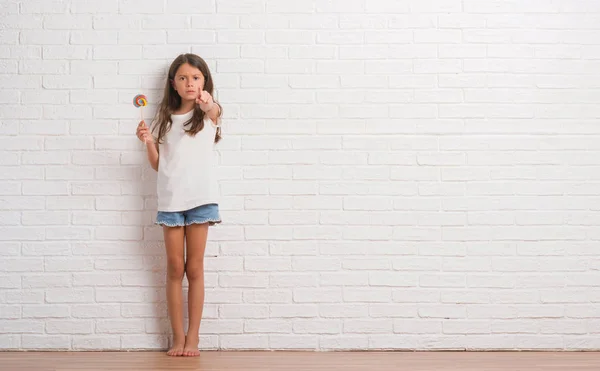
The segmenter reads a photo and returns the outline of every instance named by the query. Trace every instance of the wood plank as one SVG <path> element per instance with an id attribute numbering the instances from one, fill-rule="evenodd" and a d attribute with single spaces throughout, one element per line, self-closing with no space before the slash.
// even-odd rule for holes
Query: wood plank
<path id="1" fill-rule="evenodd" d="M 278 351 L 274 352 L 258 351 L 203 351 L 199 357 L 169 357 L 163 352 L 0 352 L 0 371 L 93 371 L 128 370 L 151 371 L 155 370 L 218 371 L 256 370 L 277 371 L 328 371 L 333 370 L 356 371 L 360 370 L 379 371 L 498 371 L 512 370 L 527 371 L 600 371 L 600 352 L 594 352 L 300 352 Z"/>

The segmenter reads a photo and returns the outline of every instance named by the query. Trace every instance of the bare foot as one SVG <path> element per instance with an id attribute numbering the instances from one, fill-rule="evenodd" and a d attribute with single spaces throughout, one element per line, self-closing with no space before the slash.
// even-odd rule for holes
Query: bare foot
<path id="1" fill-rule="evenodd" d="M 171 348 L 167 351 L 167 355 L 170 356 L 182 356 L 184 351 L 185 339 L 184 335 L 179 337 L 175 336 L 173 338 L 173 344 Z"/>
<path id="2" fill-rule="evenodd" d="M 199 339 L 198 335 L 192 335 L 188 334 L 188 336 L 186 336 L 185 344 L 182 355 L 185 356 L 191 357 L 198 356 L 200 355 L 199 348 L 198 350 Z"/>

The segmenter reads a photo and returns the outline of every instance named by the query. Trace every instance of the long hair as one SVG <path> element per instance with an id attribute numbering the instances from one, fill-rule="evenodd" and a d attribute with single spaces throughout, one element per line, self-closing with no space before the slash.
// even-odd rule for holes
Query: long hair
<path id="1" fill-rule="evenodd" d="M 182 102 L 181 98 L 172 85 L 174 81 L 176 73 L 180 66 L 186 63 L 200 70 L 204 78 L 204 85 L 203 90 L 213 95 L 214 86 L 211 74 L 207 64 L 202 58 L 194 54 L 180 54 L 171 64 L 169 68 L 168 75 L 164 90 L 163 98 L 157 111 L 153 130 L 158 132 L 157 139 L 157 143 L 162 143 L 165 136 L 171 128 L 172 124 L 171 116 L 180 106 Z M 204 128 L 204 123 L 205 113 L 200 109 L 199 105 L 195 104 L 191 119 L 184 123 L 185 132 L 193 136 Z M 221 128 L 219 124 L 216 133 L 214 143 L 217 143 L 221 138 Z M 222 109 L 219 104 L 219 118 L 222 114 Z"/>

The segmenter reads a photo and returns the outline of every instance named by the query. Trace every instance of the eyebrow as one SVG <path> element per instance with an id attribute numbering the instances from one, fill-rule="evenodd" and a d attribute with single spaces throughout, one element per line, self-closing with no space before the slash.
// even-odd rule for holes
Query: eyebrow
<path id="1" fill-rule="evenodd" d="M 183 74 L 179 74 L 177 75 L 176 76 L 176 77 L 185 76 L 189 76 L 189 75 Z M 196 77 L 197 76 L 202 76 L 202 74 L 192 74 L 194 75 L 190 75 Z"/>

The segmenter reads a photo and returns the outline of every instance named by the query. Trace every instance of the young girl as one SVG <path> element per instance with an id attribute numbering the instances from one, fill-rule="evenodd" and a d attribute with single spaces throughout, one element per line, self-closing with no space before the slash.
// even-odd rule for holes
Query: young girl
<path id="1" fill-rule="evenodd" d="M 173 335 L 172 347 L 166 353 L 171 356 L 196 356 L 200 354 L 198 349 L 200 324 L 203 310 L 204 298 L 204 255 L 208 231 L 208 227 L 221 222 L 217 198 L 218 190 L 212 165 L 214 144 L 220 140 L 220 125 L 221 107 L 213 98 L 213 81 L 207 65 L 203 59 L 193 54 L 184 54 L 177 57 L 170 66 L 163 97 L 151 131 L 142 120 L 137 127 L 137 137 L 146 144 L 148 160 L 153 169 L 158 172 L 157 184 L 158 210 L 156 224 L 162 225 L 167 255 L 167 304 Z M 189 282 L 188 302 L 189 326 L 187 336 L 184 331 L 182 285 L 184 272 Z"/>

